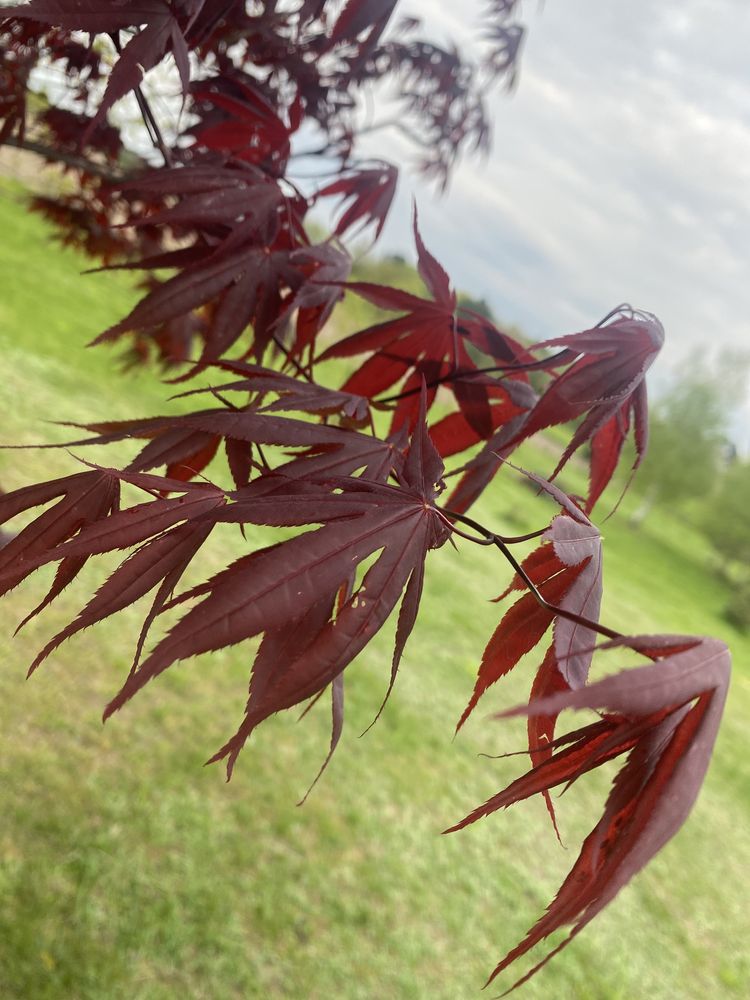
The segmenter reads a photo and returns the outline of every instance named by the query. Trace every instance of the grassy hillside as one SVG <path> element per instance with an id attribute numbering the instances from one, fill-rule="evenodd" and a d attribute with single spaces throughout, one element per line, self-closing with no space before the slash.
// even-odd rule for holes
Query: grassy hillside
<path id="1" fill-rule="evenodd" d="M 446 546 L 430 558 L 424 607 L 390 703 L 378 724 L 360 741 L 388 685 L 390 628 L 347 673 L 347 729 L 329 771 L 303 808 L 296 807 L 328 747 L 328 717 L 322 704 L 300 724 L 292 712 L 266 723 L 248 746 L 229 786 L 220 768 L 201 768 L 241 717 L 253 644 L 177 665 L 103 728 L 100 712 L 128 669 L 141 608 L 67 642 L 28 683 L 23 675 L 35 651 L 76 613 L 108 568 L 94 567 L 45 615 L 6 643 L 0 680 L 0 997 L 6 1000 L 133 1000 L 287 998 L 291 1000 L 453 1000 L 475 996 L 488 971 L 541 913 L 573 861 L 580 840 L 598 817 L 607 786 L 601 776 L 579 784 L 558 803 L 566 851 L 556 843 L 540 801 L 529 802 L 448 838 L 439 831 L 522 771 L 524 759 L 477 759 L 524 746 L 523 724 L 487 721 L 489 711 L 527 696 L 528 672 L 497 686 L 455 743 L 452 729 L 470 694 L 480 654 L 501 612 L 487 600 L 503 589 L 509 574 L 493 553 L 463 545 L 458 552 Z M 627 530 L 628 502 L 605 526 L 606 622 L 625 631 L 692 631 L 723 635 L 735 651 L 735 675 L 721 736 L 703 795 L 685 830 L 583 935 L 518 996 L 567 1000 L 661 1000 L 745 996 L 750 973 L 746 881 L 750 863 L 750 768 L 745 743 L 750 710 L 749 641 L 729 629 L 719 617 L 728 595 L 705 570 L 705 542 L 668 518 L 654 517 L 638 536 Z M 49 244 L 44 224 L 24 212 L 13 189 L 0 189 L 0 342 L 6 375 L 0 382 L 3 442 L 63 441 L 66 433 L 44 421 L 120 417 L 160 411 L 169 392 L 149 371 L 119 376 L 112 352 L 82 348 L 134 300 L 128 281 L 117 275 L 78 277 L 82 260 Z M 551 512 L 510 473 L 479 511 L 484 521 L 510 531 L 538 528 Z M 74 471 L 74 460 L 63 451 L 1 451 L 0 481 L 5 489 Z M 41 580 L 27 583 L 0 601 L 0 635 L 7 637 L 44 592 Z M 228 529 L 207 556 L 204 575 L 236 556 L 242 540 Z M 523 461 L 549 472 L 550 457 L 528 450 Z"/>

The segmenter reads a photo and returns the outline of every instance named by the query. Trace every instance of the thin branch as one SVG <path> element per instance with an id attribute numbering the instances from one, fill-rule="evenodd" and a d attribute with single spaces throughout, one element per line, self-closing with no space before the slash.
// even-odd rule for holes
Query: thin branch
<path id="1" fill-rule="evenodd" d="M 603 625 L 550 603 L 543 596 L 508 547 L 512 543 L 512 539 L 505 539 L 470 517 L 440 508 L 435 508 L 446 518 L 455 519 L 476 531 L 483 536 L 481 541 L 451 526 L 454 531 L 462 537 L 479 544 L 494 544 L 499 549 L 540 605 L 555 615 L 562 617 L 610 639 L 622 638 L 622 634 Z"/>
<path id="2" fill-rule="evenodd" d="M 491 533 L 493 538 L 499 538 L 504 544 L 516 544 L 525 542 L 543 536 L 548 529 L 546 527 L 536 531 L 516 536 L 505 536 Z M 445 508 L 440 508 L 442 513 L 448 515 L 448 517 L 468 523 L 473 520 L 463 515 Z M 479 530 L 477 522 L 474 522 L 471 526 Z"/>
<path id="3" fill-rule="evenodd" d="M 442 518 L 449 527 L 453 533 L 467 540 L 480 545 L 487 546 L 495 544 L 495 539 L 492 537 L 484 537 L 478 538 L 467 533 L 458 528 L 446 518 Z"/>
<path id="4" fill-rule="evenodd" d="M 62 163 L 68 166 L 88 173 L 114 183 L 125 179 L 125 175 L 106 166 L 88 159 L 82 155 L 69 152 L 32 139 L 20 139 L 11 135 L 4 140 L 3 145 L 30 152 L 40 156 L 52 163 Z"/>
<path id="5" fill-rule="evenodd" d="M 140 87 L 136 87 L 134 91 L 143 119 L 153 143 L 160 151 L 167 167 L 174 167 L 174 161 L 170 149 L 166 144 L 157 120 L 144 93 Z"/>
<path id="6" fill-rule="evenodd" d="M 172 167 L 174 163 L 171 152 L 165 142 L 157 120 L 141 87 L 134 87 L 134 93 L 145 125 L 153 144 L 161 153 L 166 166 Z M 121 55 L 122 51 L 118 32 L 114 32 L 109 35 L 118 54 Z"/>
<path id="7" fill-rule="evenodd" d="M 271 337 L 275 345 L 283 355 L 286 361 L 293 366 L 298 376 L 302 377 L 311 383 L 314 383 L 312 376 L 297 360 L 293 355 L 286 347 L 276 333 L 272 333 Z"/>
<path id="8" fill-rule="evenodd" d="M 527 364 L 505 365 L 500 365 L 471 369 L 456 369 L 449 373 L 426 382 L 425 388 L 429 389 L 461 378 L 469 379 L 474 376 L 495 373 L 502 373 L 525 372 L 549 366 L 557 358 L 569 353 L 568 349 L 564 349 L 551 357 Z M 405 398 L 418 394 L 423 390 L 421 386 L 377 400 L 373 400 L 373 405 L 379 406 L 397 402 Z"/>

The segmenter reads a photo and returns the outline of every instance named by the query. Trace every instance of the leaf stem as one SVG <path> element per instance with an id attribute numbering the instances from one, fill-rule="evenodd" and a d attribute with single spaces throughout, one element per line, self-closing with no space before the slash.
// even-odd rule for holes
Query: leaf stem
<path id="1" fill-rule="evenodd" d="M 154 145 L 161 153 L 166 166 L 170 168 L 174 166 L 173 158 L 170 150 L 165 141 L 157 120 L 145 95 L 139 85 L 134 90 L 135 97 L 139 107 L 145 124 Z"/>
<path id="2" fill-rule="evenodd" d="M 548 611 L 611 639 L 621 638 L 622 634 L 603 625 L 550 603 L 544 597 L 508 547 L 509 544 L 541 536 L 546 529 L 524 536 L 517 536 L 513 538 L 506 538 L 492 531 L 472 518 L 444 508 L 435 507 L 445 520 L 454 519 L 468 526 L 482 535 L 482 539 L 478 539 L 464 532 L 450 524 L 452 531 L 464 538 L 477 544 L 486 545 L 493 544 L 499 549 L 540 605 Z"/>
<path id="3" fill-rule="evenodd" d="M 548 530 L 546 527 L 523 535 L 513 536 L 503 536 L 491 531 L 473 519 L 463 514 L 444 508 L 440 508 L 440 512 L 451 518 L 459 521 L 479 532 L 494 543 L 494 539 L 499 539 L 506 544 L 515 544 L 520 543 L 540 537 Z"/>
<path id="4" fill-rule="evenodd" d="M 171 152 L 165 141 L 157 120 L 141 87 L 136 85 L 134 92 L 142 117 L 152 143 L 161 153 L 167 167 L 174 167 L 174 162 Z M 122 52 L 119 32 L 114 32 L 109 35 L 119 56 Z"/>
<path id="5" fill-rule="evenodd" d="M 557 358 L 568 353 L 567 348 L 553 356 L 540 361 L 523 364 L 511 364 L 490 366 L 481 368 L 464 369 L 456 368 L 445 375 L 426 381 L 425 387 L 429 389 L 455 380 L 459 378 L 469 378 L 484 374 L 501 373 L 524 372 L 547 366 Z M 379 406 L 397 402 L 403 399 L 421 393 L 421 386 L 380 399 L 373 400 L 373 405 Z"/>
<path id="6" fill-rule="evenodd" d="M 123 181 L 126 176 L 117 170 L 82 156 L 53 147 L 35 139 L 20 138 L 13 136 L 8 136 L 3 141 L 3 145 L 30 152 L 42 157 L 52 163 L 61 163 L 100 178 L 112 184 Z"/>
<path id="7" fill-rule="evenodd" d="M 297 360 L 284 344 L 280 337 L 274 331 L 271 335 L 272 341 L 288 363 L 294 368 L 298 376 L 303 378 L 313 385 L 314 381 L 312 376 Z"/>

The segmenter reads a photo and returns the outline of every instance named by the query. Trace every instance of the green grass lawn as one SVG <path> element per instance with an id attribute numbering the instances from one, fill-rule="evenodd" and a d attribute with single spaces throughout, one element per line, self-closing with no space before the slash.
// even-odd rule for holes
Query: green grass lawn
<path id="1" fill-rule="evenodd" d="M 26 683 L 25 668 L 44 641 L 73 616 L 113 563 L 89 568 L 51 610 L 1 647 L 0 999 L 5 1000 L 160 1000 L 164 998 L 456 999 L 475 996 L 493 966 L 539 916 L 574 860 L 580 840 L 598 817 L 606 790 L 604 775 L 583 781 L 558 803 L 566 850 L 556 843 L 540 800 L 522 804 L 449 838 L 438 833 L 520 772 L 525 760 L 477 758 L 523 747 L 524 724 L 488 721 L 490 711 L 526 697 L 529 671 L 496 686 L 454 743 L 452 731 L 471 691 L 481 652 L 502 611 L 487 599 L 501 591 L 510 575 L 495 553 L 463 544 L 431 554 L 424 605 L 393 696 L 379 723 L 361 740 L 388 684 L 390 628 L 347 671 L 347 730 L 327 774 L 302 809 L 296 806 L 328 748 L 328 714 L 322 703 L 299 725 L 291 712 L 270 721 L 252 738 L 228 786 L 221 768 L 200 766 L 231 732 L 242 714 L 253 644 L 176 665 L 103 728 L 99 714 L 129 668 L 141 607 L 70 640 Z M 746 996 L 750 972 L 747 891 L 750 782 L 746 737 L 750 706 L 750 640 L 730 630 L 720 617 L 728 593 L 706 570 L 706 542 L 668 515 L 654 515 L 638 534 L 628 530 L 629 500 L 605 526 L 606 623 L 625 631 L 689 631 L 721 635 L 734 650 L 735 668 L 726 717 L 703 795 L 685 829 L 592 926 L 518 995 L 530 998 L 631 1000 Z M 0 187 L 0 345 L 6 373 L 0 382 L 1 440 L 10 444 L 64 440 L 67 432 L 44 421 L 118 418 L 160 411 L 169 392 L 150 371 L 118 375 L 115 352 L 83 346 L 128 309 L 134 294 L 123 275 L 78 277 L 83 261 L 50 245 L 44 225 L 21 208 L 15 188 Z M 481 518 L 502 530 L 527 530 L 543 525 L 551 510 L 509 471 L 480 510 Z M 76 470 L 66 451 L 2 451 L 0 480 L 5 490 Z M 46 578 L 26 583 L 0 602 L 1 634 L 6 638 L 42 594 Z M 237 556 L 238 536 L 228 529 L 205 559 L 204 575 Z M 522 460 L 548 473 L 549 458 L 529 449 Z"/>

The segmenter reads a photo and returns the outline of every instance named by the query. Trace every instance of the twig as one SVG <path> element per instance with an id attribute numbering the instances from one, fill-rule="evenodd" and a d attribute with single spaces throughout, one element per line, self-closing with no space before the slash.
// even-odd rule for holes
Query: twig
<path id="1" fill-rule="evenodd" d="M 144 122 L 154 145 L 161 153 L 167 167 L 174 167 L 174 161 L 171 152 L 164 139 L 159 125 L 147 99 L 140 86 L 135 88 L 134 93 L 142 115 Z"/>
<path id="2" fill-rule="evenodd" d="M 314 384 L 314 380 L 311 374 L 303 367 L 286 347 L 276 333 L 272 333 L 271 337 L 275 345 L 283 355 L 287 362 L 293 366 L 298 375 L 304 378 L 309 382 Z"/>
<path id="3" fill-rule="evenodd" d="M 165 142 L 157 120 L 141 87 L 134 87 L 134 93 L 145 125 L 153 144 L 161 153 L 166 166 L 172 167 L 174 163 L 171 152 Z M 119 56 L 122 52 L 118 31 L 114 32 L 109 35 Z"/>
<path id="4" fill-rule="evenodd" d="M 603 625 L 550 603 L 543 596 L 507 546 L 512 542 L 540 536 L 543 531 L 526 536 L 519 536 L 515 539 L 504 538 L 468 516 L 440 508 L 436 508 L 450 526 L 453 531 L 466 539 L 482 545 L 494 544 L 502 553 L 540 605 L 555 615 L 562 617 L 610 639 L 622 638 L 622 634 Z M 449 518 L 457 520 L 476 531 L 482 536 L 481 540 L 473 537 L 450 524 Z"/>
<path id="5" fill-rule="evenodd" d="M 126 179 L 124 175 L 102 164 L 97 163 L 82 156 L 30 139 L 20 139 L 11 135 L 4 140 L 3 145 L 30 152 L 40 156 L 53 163 L 61 163 L 111 182 L 117 182 Z"/>
<path id="6" fill-rule="evenodd" d="M 525 364 L 492 366 L 480 368 L 464 369 L 456 369 L 444 375 L 426 382 L 424 387 L 429 389 L 455 380 L 459 378 L 469 378 L 480 375 L 494 373 L 508 373 L 532 371 L 539 368 L 546 367 L 557 358 L 568 353 L 568 349 L 564 349 L 552 357 Z M 376 406 L 394 403 L 421 392 L 423 387 L 419 386 L 372 402 Z"/>

